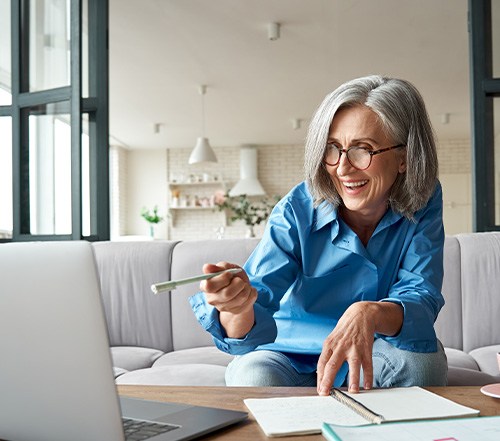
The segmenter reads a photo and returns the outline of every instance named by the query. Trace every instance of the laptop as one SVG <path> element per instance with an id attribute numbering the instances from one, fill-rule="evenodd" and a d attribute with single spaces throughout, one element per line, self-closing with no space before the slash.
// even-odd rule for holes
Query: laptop
<path id="1" fill-rule="evenodd" d="M 147 429 L 152 441 L 167 441 L 192 439 L 243 420 L 247 417 L 247 413 L 185 404 L 156 402 L 118 396 L 115 385 L 106 324 L 101 300 L 99 282 L 92 247 L 88 242 L 36 242 L 0 244 L 0 439 L 4 440 L 125 441 L 123 417 L 128 420 L 127 425 L 138 431 L 143 424 L 153 425 L 153 429 Z M 143 439 L 137 434 L 126 439 Z"/>

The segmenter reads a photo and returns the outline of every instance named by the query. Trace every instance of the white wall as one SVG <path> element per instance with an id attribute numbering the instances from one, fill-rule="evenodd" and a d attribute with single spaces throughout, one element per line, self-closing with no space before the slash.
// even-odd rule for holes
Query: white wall
<path id="1" fill-rule="evenodd" d="M 127 203 L 128 211 L 126 221 L 125 234 L 130 235 L 149 236 L 149 228 L 148 223 L 139 215 L 143 206 L 151 210 L 155 205 L 159 205 L 159 215 L 164 216 L 167 211 L 167 197 L 166 156 L 166 150 L 132 150 L 128 152 L 128 162 Z M 159 224 L 156 230 L 156 238 L 161 239 L 167 238 L 167 221 L 165 220 Z"/>
<path id="2" fill-rule="evenodd" d="M 113 145 L 110 149 L 110 222 L 111 240 L 115 239 L 126 234 L 126 230 L 128 211 L 128 151 L 122 147 Z"/>

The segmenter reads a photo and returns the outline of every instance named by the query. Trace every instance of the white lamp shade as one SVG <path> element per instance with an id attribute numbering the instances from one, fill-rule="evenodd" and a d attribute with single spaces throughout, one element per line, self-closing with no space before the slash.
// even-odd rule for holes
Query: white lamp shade
<path id="1" fill-rule="evenodd" d="M 257 149 L 254 147 L 242 147 L 240 151 L 240 179 L 236 184 L 229 192 L 229 196 L 237 196 L 245 194 L 249 196 L 254 196 L 265 195 L 266 193 L 259 181 L 257 177 Z"/>
<path id="2" fill-rule="evenodd" d="M 215 154 L 209 143 L 208 139 L 204 137 L 198 137 L 196 144 L 189 158 L 188 163 L 191 164 L 206 162 L 218 162 Z"/>

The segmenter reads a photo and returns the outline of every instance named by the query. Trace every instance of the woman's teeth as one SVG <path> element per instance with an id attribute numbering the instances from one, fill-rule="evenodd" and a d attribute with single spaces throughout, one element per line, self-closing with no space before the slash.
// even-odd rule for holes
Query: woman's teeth
<path id="1" fill-rule="evenodd" d="M 360 187 L 364 185 L 369 181 L 367 180 L 363 180 L 365 181 L 353 182 L 345 182 L 344 185 L 345 186 L 349 188 L 351 188 Z"/>

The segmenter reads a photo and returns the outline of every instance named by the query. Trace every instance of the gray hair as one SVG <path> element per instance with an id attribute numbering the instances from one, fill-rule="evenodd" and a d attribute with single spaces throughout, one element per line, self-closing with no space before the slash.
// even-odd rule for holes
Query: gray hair
<path id="1" fill-rule="evenodd" d="M 345 83 L 326 96 L 314 115 L 310 124 L 306 140 L 305 153 L 305 175 L 307 183 L 313 197 L 315 206 L 327 201 L 337 208 L 342 201 L 324 164 L 324 154 L 330 128 L 334 116 L 339 109 L 363 104 L 377 114 L 386 133 L 393 138 L 396 144 L 404 144 L 406 155 L 406 171 L 398 176 L 392 187 L 388 202 L 393 210 L 403 215 L 409 219 L 413 219 L 415 212 L 424 207 L 434 192 L 437 183 L 438 165 L 434 133 L 421 95 L 412 84 L 404 80 L 373 75 L 353 80 Z"/>

